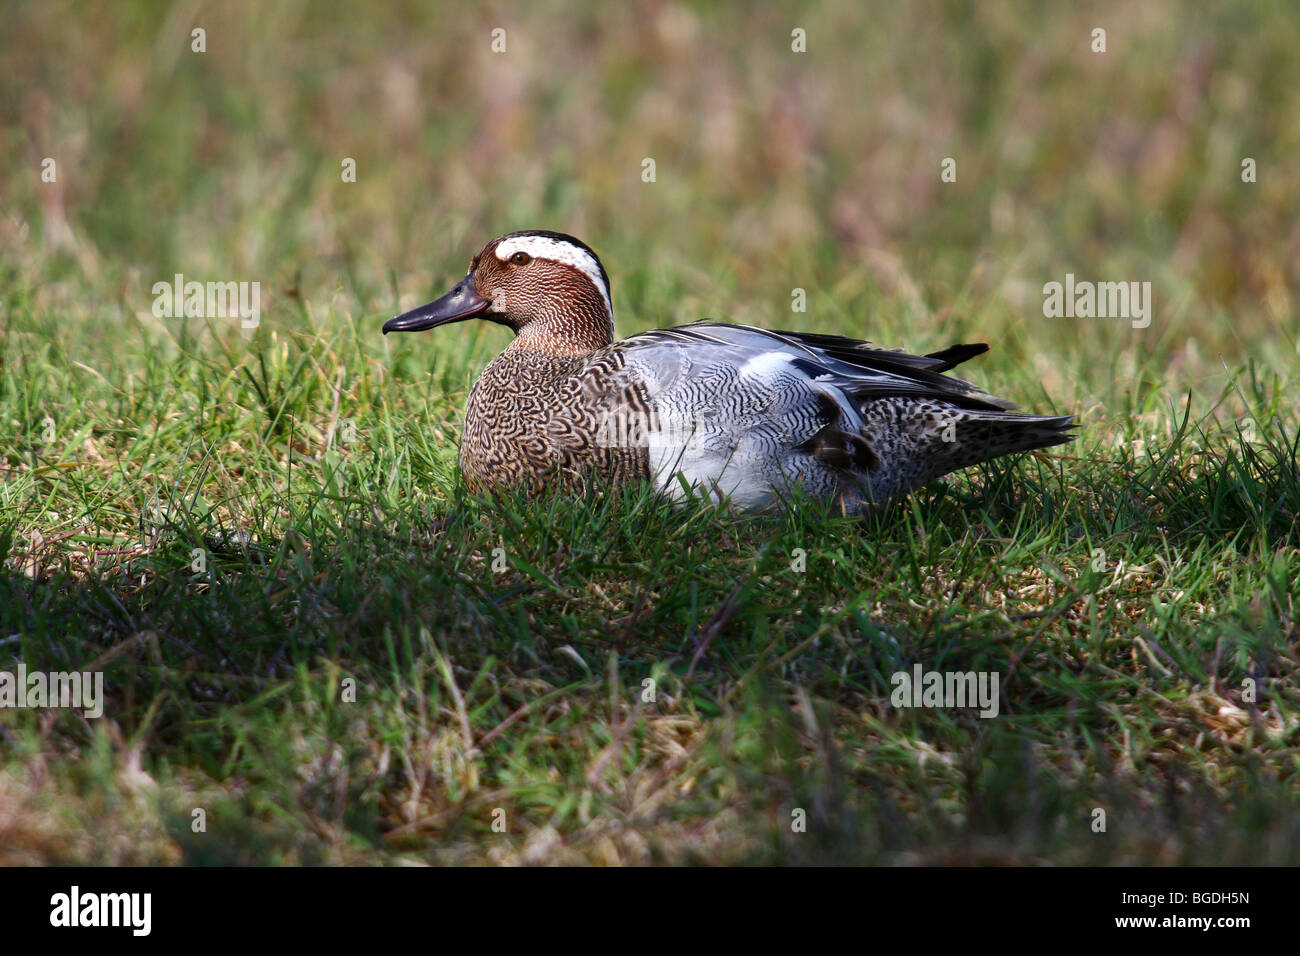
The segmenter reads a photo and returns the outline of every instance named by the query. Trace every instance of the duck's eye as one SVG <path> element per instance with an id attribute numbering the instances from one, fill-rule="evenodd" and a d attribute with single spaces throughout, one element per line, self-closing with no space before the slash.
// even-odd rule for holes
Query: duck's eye
<path id="1" fill-rule="evenodd" d="M 520 251 L 513 254 L 510 258 L 510 262 L 515 265 L 520 266 L 526 265 L 531 261 L 531 257 L 527 252 Z"/>

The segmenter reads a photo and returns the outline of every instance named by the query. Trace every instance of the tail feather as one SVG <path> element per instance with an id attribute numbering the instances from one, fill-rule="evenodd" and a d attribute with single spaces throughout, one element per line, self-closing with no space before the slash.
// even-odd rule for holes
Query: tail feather
<path id="1" fill-rule="evenodd" d="M 957 424 L 955 440 L 947 443 L 948 453 L 940 456 L 940 465 L 945 472 L 971 466 L 1004 455 L 1032 451 L 1067 443 L 1075 437 L 1071 430 L 1077 427 L 1072 416 L 1051 416 L 972 412 Z"/>
<path id="2" fill-rule="evenodd" d="M 948 371 L 976 356 L 983 354 L 989 350 L 989 345 L 981 343 L 979 344 L 956 344 L 926 355 L 927 358 L 939 360 L 942 364 L 931 369 L 932 371 L 941 372 Z"/>

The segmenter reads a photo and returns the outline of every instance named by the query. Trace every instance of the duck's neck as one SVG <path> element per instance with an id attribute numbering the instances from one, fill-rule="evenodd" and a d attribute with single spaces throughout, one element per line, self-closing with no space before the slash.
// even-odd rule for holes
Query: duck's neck
<path id="1" fill-rule="evenodd" d="M 601 297 L 593 289 L 556 304 L 554 308 L 531 318 L 517 329 L 517 335 L 510 348 L 524 349 L 560 356 L 582 356 L 589 355 L 614 341 L 614 327 L 612 314 Z"/>

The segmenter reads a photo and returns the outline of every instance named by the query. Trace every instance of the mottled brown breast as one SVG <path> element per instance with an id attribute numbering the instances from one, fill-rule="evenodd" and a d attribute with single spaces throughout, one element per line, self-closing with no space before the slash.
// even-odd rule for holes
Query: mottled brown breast
<path id="1" fill-rule="evenodd" d="M 649 407 L 644 390 L 621 375 L 624 360 L 616 348 L 604 348 L 589 356 L 564 356 L 522 347 L 516 341 L 486 367 L 470 392 L 459 458 L 462 473 L 471 491 L 507 490 L 525 485 L 536 491 L 556 485 L 579 489 L 593 479 L 604 485 L 649 477 L 649 455 L 643 443 L 621 440 L 627 432 L 609 428 L 610 417 L 648 422 Z"/>

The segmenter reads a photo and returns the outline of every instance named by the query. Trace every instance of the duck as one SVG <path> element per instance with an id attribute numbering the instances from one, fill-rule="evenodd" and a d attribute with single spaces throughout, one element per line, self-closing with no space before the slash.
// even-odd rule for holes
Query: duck
<path id="1" fill-rule="evenodd" d="M 824 501 L 845 514 L 861 515 L 953 472 L 1000 456 L 1042 449 L 1072 440 L 1073 416 L 1021 414 L 1014 406 L 947 372 L 989 349 L 986 344 L 958 344 L 921 356 L 838 335 L 774 330 L 707 320 L 616 339 L 610 279 L 594 249 L 573 236 L 546 230 L 524 230 L 493 238 L 472 258 L 467 273 L 444 296 L 385 321 L 382 332 L 415 332 L 478 318 L 510 328 L 514 340 L 482 370 L 469 392 L 458 457 L 458 468 L 470 493 L 601 488 L 642 481 L 675 503 L 698 497 L 744 512 L 784 511 L 800 500 Z"/>

